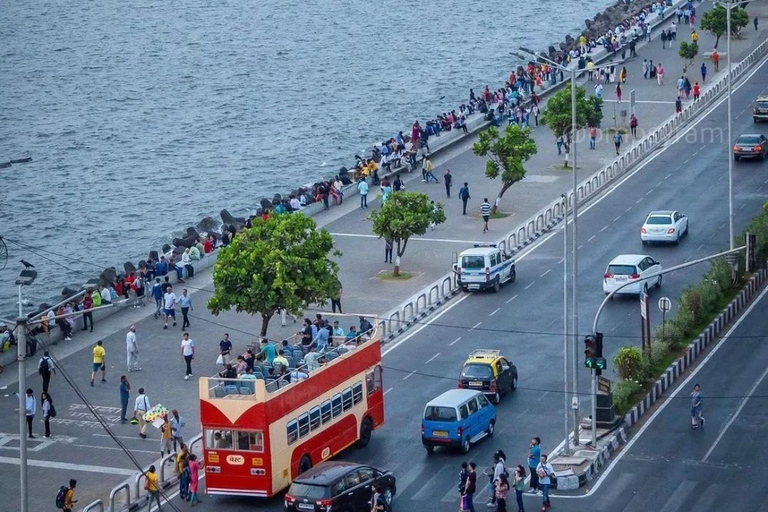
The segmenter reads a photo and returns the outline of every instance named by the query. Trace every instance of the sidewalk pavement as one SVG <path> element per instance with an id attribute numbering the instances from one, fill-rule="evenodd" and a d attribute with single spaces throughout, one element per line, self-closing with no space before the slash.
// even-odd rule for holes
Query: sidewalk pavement
<path id="1" fill-rule="evenodd" d="M 572 175 L 562 169 L 550 129 L 540 127 L 532 129 L 540 151 L 528 164 L 528 178 L 513 186 L 503 198 L 500 208 L 510 216 L 491 220 L 491 234 L 483 235 L 478 209 L 483 197 L 494 198 L 501 184 L 483 176 L 484 161 L 470 152 L 474 137 L 459 143 L 434 158 L 439 180 L 448 168 L 455 177 L 452 198 L 446 198 L 443 184 L 424 184 L 418 176 L 406 176 L 406 189 L 427 192 L 432 198 L 446 203 L 448 221 L 423 237 L 412 240 L 403 259 L 402 270 L 412 274 L 411 280 L 395 282 L 379 280 L 378 273 L 391 267 L 383 262 L 383 242 L 372 235 L 367 210 L 360 210 L 356 198 L 316 216 L 317 223 L 332 232 L 337 246 L 344 254 L 340 261 L 343 288 L 342 304 L 345 312 L 373 316 L 384 313 L 448 271 L 452 263 L 451 253 L 468 248 L 472 242 L 493 242 L 570 187 Z M 94 333 L 77 332 L 74 341 L 53 346 L 53 353 L 86 396 L 105 417 L 121 441 L 132 451 L 143 466 L 159 457 L 159 434 L 150 426 L 149 439 L 139 439 L 137 427 L 119 423 L 119 375 L 127 374 L 132 386 L 129 414 L 139 387 L 145 387 L 151 403 L 178 409 L 187 420 L 186 437 L 194 436 L 200 429 L 196 381 L 184 381 L 184 369 L 179 350 L 181 326 L 163 331 L 162 322 L 152 317 L 153 306 L 128 310 L 99 322 Z M 53 439 L 43 440 L 39 413 L 35 425 L 37 439 L 31 441 L 30 498 L 34 510 L 45 509 L 58 486 L 72 477 L 78 478 L 78 497 L 82 506 L 98 497 L 104 499 L 109 489 L 136 471 L 59 375 L 52 378 L 51 392 L 59 414 L 52 422 Z M 628 99 L 630 90 L 635 89 L 640 128 L 650 128 L 673 114 L 677 79 L 682 71 L 682 60 L 675 54 L 678 43 L 690 33 L 680 26 L 675 49 L 662 49 L 655 32 L 653 42 L 638 46 L 638 57 L 627 62 L 629 77 L 623 93 Z M 187 286 L 193 297 L 191 336 L 196 341 L 197 351 L 193 367 L 195 375 L 211 375 L 217 371 L 218 342 L 225 331 L 230 334 L 238 354 L 257 339 L 261 318 L 228 312 L 214 318 L 205 307 L 211 288 L 211 272 L 202 272 L 176 290 Z M 14 368 L 9 368 L 0 377 L 4 414 L 0 415 L 0 447 L 9 451 L 0 462 L 0 474 L 5 482 L 15 481 L 18 468 L 12 461 L 18 442 Z M 615 157 L 611 138 L 600 140 L 596 150 L 589 150 L 585 137 L 577 142 L 579 161 L 578 177 L 583 178 Z M 108 368 L 107 383 L 89 387 L 91 348 L 99 338 L 105 341 Z M 125 334 L 132 323 L 137 326 L 142 372 L 126 373 Z M 768 34 L 744 29 L 743 38 L 731 42 L 734 60 L 740 59 Z M 668 78 L 663 86 L 642 78 L 642 58 L 663 63 Z M 269 338 L 281 339 L 296 333 L 301 323 L 280 326 L 279 316 L 270 323 Z M 455 196 L 463 180 L 469 182 L 471 192 L 470 215 L 461 216 L 461 203 Z M 32 358 L 28 365 L 28 385 L 39 395 L 41 382 L 35 371 L 39 357 Z M 701 52 L 713 47 L 714 37 L 700 32 Z M 768 13 L 763 5 L 750 4 L 749 13 L 762 17 Z M 604 128 L 611 125 L 612 102 L 606 100 Z M 697 59 L 689 77 L 694 80 L 702 59 Z M 357 322 L 356 318 L 343 318 L 344 329 Z M 612 100 L 612 88 L 606 85 L 604 97 Z M 699 5 L 699 15 L 710 6 L 709 2 Z M 371 201 L 370 208 L 378 207 L 378 201 Z M 721 73 L 726 63 L 723 55 Z"/>

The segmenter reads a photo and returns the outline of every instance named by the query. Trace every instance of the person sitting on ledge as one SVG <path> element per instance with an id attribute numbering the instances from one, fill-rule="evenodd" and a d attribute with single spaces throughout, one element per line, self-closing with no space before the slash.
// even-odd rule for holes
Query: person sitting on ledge
<path id="1" fill-rule="evenodd" d="M 293 211 L 298 211 L 302 208 L 301 204 L 299 200 L 296 196 L 292 195 L 290 197 L 290 205 Z"/>
<path id="2" fill-rule="evenodd" d="M 197 245 L 192 245 L 188 250 L 189 260 L 194 261 L 198 261 L 200 260 L 202 255 L 200 250 Z"/>
<path id="3" fill-rule="evenodd" d="M 167 262 L 165 256 L 161 256 L 159 261 L 154 265 L 154 273 L 156 277 L 165 276 L 169 271 L 169 267 Z"/>

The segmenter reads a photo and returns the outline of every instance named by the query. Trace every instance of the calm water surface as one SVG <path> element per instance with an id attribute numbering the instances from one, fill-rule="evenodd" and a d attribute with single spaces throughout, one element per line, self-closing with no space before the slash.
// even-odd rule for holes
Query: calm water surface
<path id="1" fill-rule="evenodd" d="M 95 0 L 28 1 L 6 0 L 0 14 L 0 161 L 32 156 L 34 162 L 0 170 L 0 235 L 40 248 L 37 255 L 9 243 L 9 266 L 0 273 L 0 312 L 14 311 L 15 292 L 12 284 L 20 268 L 19 257 L 32 261 L 40 272 L 39 280 L 26 296 L 36 302 L 57 294 L 64 285 L 82 283 L 104 267 L 139 258 L 207 215 L 216 215 L 224 207 L 243 215 L 255 209 L 259 199 L 334 173 L 373 142 L 389 136 L 413 122 L 454 107 L 467 98 L 469 88 L 501 84 L 515 61 L 508 53 L 521 45 L 541 49 L 584 27 L 582 22 L 609 4 L 606 0 L 542 0 L 535 2 L 436 0 L 429 2 L 322 0 L 255 2 L 247 0 L 178 0 L 174 2 Z M 41 256 L 71 267 L 66 270 Z"/>

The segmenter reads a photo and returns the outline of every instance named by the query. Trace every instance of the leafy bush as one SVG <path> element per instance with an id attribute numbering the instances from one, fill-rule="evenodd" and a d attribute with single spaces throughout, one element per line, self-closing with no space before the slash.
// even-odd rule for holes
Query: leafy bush
<path id="1" fill-rule="evenodd" d="M 675 321 L 667 319 L 663 326 L 660 324 L 656 326 L 653 336 L 654 343 L 658 342 L 665 344 L 668 348 L 677 344 L 681 340 L 686 338 Z"/>
<path id="2" fill-rule="evenodd" d="M 719 258 L 712 261 L 710 270 L 707 274 L 708 277 L 715 281 L 722 292 L 726 292 L 731 286 L 731 267 L 725 258 Z"/>
<path id="3" fill-rule="evenodd" d="M 637 402 L 634 398 L 636 394 L 640 392 L 642 388 L 639 382 L 634 380 L 619 380 L 613 387 L 612 391 L 614 408 L 618 414 L 625 414 Z"/>
<path id="4" fill-rule="evenodd" d="M 652 342 L 651 347 L 651 357 L 646 369 L 646 377 L 654 379 L 658 377 L 659 373 L 663 371 L 667 365 L 666 361 L 670 351 L 670 345 L 662 341 L 657 340 Z"/>
<path id="5" fill-rule="evenodd" d="M 639 381 L 643 378 L 645 371 L 645 364 L 642 352 L 639 347 L 622 347 L 615 356 L 613 362 L 621 379 L 628 380 L 635 380 Z"/>

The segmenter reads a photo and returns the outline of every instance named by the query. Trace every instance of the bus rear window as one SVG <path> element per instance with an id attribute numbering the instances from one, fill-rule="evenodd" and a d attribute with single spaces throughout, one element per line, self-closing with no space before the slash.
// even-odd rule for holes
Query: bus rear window
<path id="1" fill-rule="evenodd" d="M 457 417 L 455 408 L 450 407 L 428 406 L 425 411 L 424 419 L 430 421 L 456 421 Z"/>
<path id="2" fill-rule="evenodd" d="M 303 483 L 294 482 L 289 489 L 288 494 L 295 498 L 305 498 L 309 500 L 316 500 L 328 497 L 328 487 L 326 486 L 305 484 Z"/>

